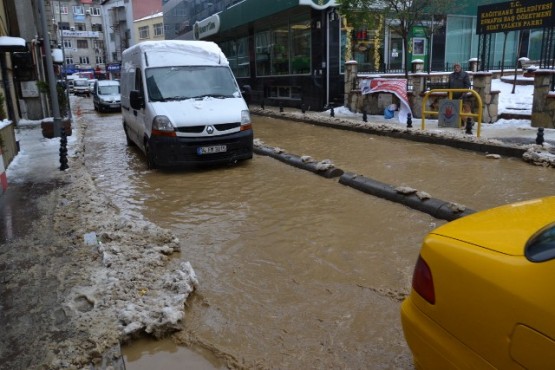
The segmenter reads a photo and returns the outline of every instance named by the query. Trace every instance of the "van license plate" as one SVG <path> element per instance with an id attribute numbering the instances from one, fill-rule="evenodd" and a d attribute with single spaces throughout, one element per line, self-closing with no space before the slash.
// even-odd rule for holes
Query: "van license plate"
<path id="1" fill-rule="evenodd" d="M 218 153 L 226 152 L 227 150 L 227 146 L 225 145 L 216 145 L 218 146 L 213 146 L 201 147 L 197 148 L 197 154 L 200 155 Z"/>

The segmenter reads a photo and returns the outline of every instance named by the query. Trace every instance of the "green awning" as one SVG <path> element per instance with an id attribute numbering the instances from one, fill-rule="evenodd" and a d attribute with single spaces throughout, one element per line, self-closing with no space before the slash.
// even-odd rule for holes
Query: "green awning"
<path id="1" fill-rule="evenodd" d="M 232 29 L 239 26 L 247 24 L 256 20 L 264 18 L 291 8 L 298 7 L 299 5 L 299 0 L 246 0 L 229 8 L 219 13 L 221 25 L 220 26 L 220 32 Z"/>

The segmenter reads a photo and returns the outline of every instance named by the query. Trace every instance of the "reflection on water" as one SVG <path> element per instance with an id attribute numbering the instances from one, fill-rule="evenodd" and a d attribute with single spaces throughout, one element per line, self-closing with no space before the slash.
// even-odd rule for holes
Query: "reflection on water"
<path id="1" fill-rule="evenodd" d="M 422 238 L 431 230 L 444 222 L 403 206 L 373 197 L 338 183 L 337 179 L 328 179 L 286 165 L 268 157 L 256 155 L 253 160 L 236 166 L 200 171 L 147 171 L 141 153 L 126 147 L 123 131 L 116 135 L 105 127 L 116 125 L 109 119 L 89 126 L 86 161 L 101 191 L 105 192 L 121 210 L 124 217 L 143 217 L 175 232 L 182 242 L 182 258 L 191 262 L 199 278 L 199 288 L 188 304 L 182 331 L 174 335 L 174 340 L 198 348 L 209 348 L 231 366 L 282 368 L 368 368 L 369 363 L 376 364 L 373 368 L 411 368 L 411 357 L 403 338 L 399 320 L 399 302 L 409 291 L 412 271 Z M 395 185 L 407 185 L 429 193 L 435 198 L 459 202 L 477 210 L 518 200 L 551 194 L 555 171 L 531 166 L 515 159 L 491 160 L 480 154 L 443 147 L 329 129 L 268 118 L 254 117 L 255 136 L 271 146 L 277 146 L 298 155 L 309 155 L 318 160 L 330 159 L 340 168 Z M 182 364 L 187 362 L 184 355 L 172 352 L 165 355 Z M 138 342 L 125 351 L 144 351 L 149 346 Z M 130 362 L 140 365 L 146 359 L 129 356 Z"/>
<path id="2" fill-rule="evenodd" d="M 124 358 L 126 365 L 126 370 L 142 370 L 165 369 L 187 369 L 202 370 L 225 369 L 223 363 L 214 357 L 208 352 L 204 351 L 202 354 L 194 352 L 184 347 L 176 345 L 172 340 L 168 339 L 157 340 L 145 339 L 140 339 L 135 341 L 134 345 L 126 348 Z"/>

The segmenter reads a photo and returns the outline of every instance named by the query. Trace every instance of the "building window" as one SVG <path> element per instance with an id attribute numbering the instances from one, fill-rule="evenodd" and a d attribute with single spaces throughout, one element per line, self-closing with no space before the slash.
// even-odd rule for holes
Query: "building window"
<path id="1" fill-rule="evenodd" d="M 61 22 L 58 24 L 59 28 L 59 29 L 64 30 L 70 30 L 70 24 L 67 22 Z"/>
<path id="2" fill-rule="evenodd" d="M 102 25 L 100 24 L 92 24 L 91 26 L 91 30 L 93 31 L 102 32 Z"/>
<path id="3" fill-rule="evenodd" d="M 77 40 L 77 48 L 80 49 L 87 49 L 88 47 L 88 41 L 86 40 Z"/>
<path id="4" fill-rule="evenodd" d="M 233 72 L 236 77 L 250 77 L 250 67 L 248 49 L 248 39 L 249 38 L 245 37 L 237 40 L 228 41 L 221 44 L 222 50 L 228 59 L 231 68 Z"/>
<path id="5" fill-rule="evenodd" d="M 87 56 L 81 56 L 80 58 L 79 56 L 80 64 L 89 64 L 89 57 Z"/>
<path id="6" fill-rule="evenodd" d="M 256 70 L 257 76 L 276 75 L 286 75 L 309 74 L 311 69 L 311 28 L 309 19 L 301 21 L 295 21 L 288 25 L 284 25 L 260 32 L 255 33 L 255 50 Z M 290 92 L 289 96 L 296 95 Z"/>
<path id="7" fill-rule="evenodd" d="M 74 64 L 73 58 L 70 56 L 71 57 L 67 57 L 65 58 L 66 64 L 70 64 L 70 65 Z"/>
<path id="8" fill-rule="evenodd" d="M 261 76 L 270 75 L 270 58 L 271 54 L 272 42 L 271 31 L 266 31 L 262 32 L 255 33 L 255 58 L 256 72 L 257 76 Z"/>
<path id="9" fill-rule="evenodd" d="M 66 48 L 73 48 L 72 41 L 71 39 L 64 39 L 63 43 L 63 47 Z"/>
<path id="10" fill-rule="evenodd" d="M 273 98 L 288 99 L 301 99 L 302 96 L 300 87 L 292 86 L 271 86 L 268 90 L 268 96 Z"/>
<path id="11" fill-rule="evenodd" d="M 85 24 L 81 23 L 75 23 L 75 29 L 79 31 L 86 31 L 86 27 Z"/>
<path id="12" fill-rule="evenodd" d="M 104 63 L 104 58 L 101 56 L 96 56 L 96 64 L 104 64 L 105 62 Z"/>
<path id="13" fill-rule="evenodd" d="M 73 6 L 73 14 L 76 15 L 84 15 L 84 7 L 82 6 Z"/>
<path id="14" fill-rule="evenodd" d="M 141 26 L 143 27 L 139 27 L 139 38 L 142 39 L 148 39 L 149 37 L 149 27 L 147 26 Z"/>
<path id="15" fill-rule="evenodd" d="M 54 4 L 54 11 L 55 15 L 64 14 L 68 14 L 68 7 L 69 6 L 65 5 Z"/>
<path id="16" fill-rule="evenodd" d="M 289 41 L 289 30 L 287 26 L 282 26 L 284 27 L 277 28 L 272 31 L 273 41 L 271 52 L 271 75 L 280 75 L 289 74 Z"/>
<path id="17" fill-rule="evenodd" d="M 305 21 L 291 24 L 291 74 L 306 74 L 310 73 L 311 61 L 311 29 L 309 21 Z"/>
<path id="18" fill-rule="evenodd" d="M 154 36 L 161 36 L 164 34 L 164 30 L 163 23 L 157 23 L 153 25 L 153 28 Z"/>
<path id="19" fill-rule="evenodd" d="M 99 8 L 95 8 L 92 7 L 88 8 L 88 10 L 92 17 L 93 16 L 100 16 L 101 14 L 101 9 Z"/>

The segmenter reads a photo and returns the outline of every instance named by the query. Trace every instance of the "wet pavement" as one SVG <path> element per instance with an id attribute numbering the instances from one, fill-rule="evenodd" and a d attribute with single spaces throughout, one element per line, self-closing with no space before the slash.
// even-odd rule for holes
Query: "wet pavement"
<path id="1" fill-rule="evenodd" d="M 1 243 L 22 237 L 32 226 L 33 222 L 37 220 L 40 216 L 39 209 L 37 205 L 38 200 L 60 186 L 57 181 L 45 183 L 21 183 L 11 184 L 8 191 L 2 196 L 0 196 L 0 218 L 2 222 L 0 227 Z"/>
<path id="2" fill-rule="evenodd" d="M 19 141 L 20 151 L 11 163 L 12 167 L 18 167 L 14 172 L 9 166 L 7 171 L 8 181 L 8 188 L 5 193 L 0 195 L 0 243 L 20 238 L 26 234 L 36 220 L 46 212 L 54 206 L 45 204 L 39 208 L 38 202 L 54 190 L 63 186 L 64 182 L 61 178 L 59 149 L 60 138 L 48 139 L 44 138 L 39 124 L 31 124 L 17 129 L 17 137 Z M 73 137 L 70 141 L 74 141 Z"/>

